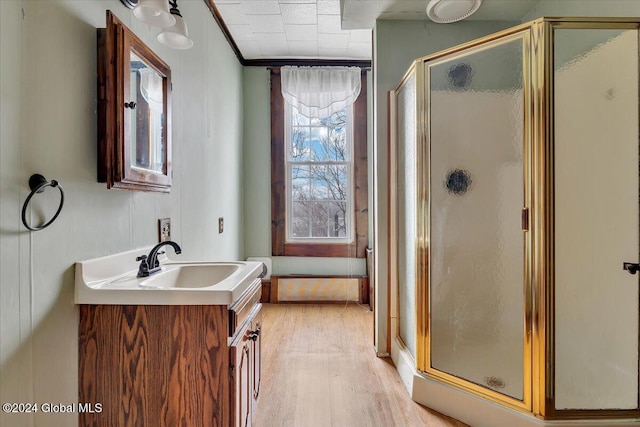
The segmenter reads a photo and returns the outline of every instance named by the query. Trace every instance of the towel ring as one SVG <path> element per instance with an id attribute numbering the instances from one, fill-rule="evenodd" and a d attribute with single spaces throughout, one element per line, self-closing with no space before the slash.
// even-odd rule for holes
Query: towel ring
<path id="1" fill-rule="evenodd" d="M 57 218 L 61 211 L 64 204 L 64 192 L 62 186 L 55 180 L 47 181 L 43 175 L 39 174 L 33 174 L 29 179 L 29 186 L 32 190 L 25 201 L 22 210 L 22 222 L 26 228 L 32 231 L 39 231 L 51 225 Z M 60 204 L 54 216 L 49 221 L 38 227 L 33 227 L 29 225 L 26 219 L 26 214 L 27 208 L 32 197 L 37 193 L 42 193 L 46 187 L 57 187 L 60 192 Z"/>

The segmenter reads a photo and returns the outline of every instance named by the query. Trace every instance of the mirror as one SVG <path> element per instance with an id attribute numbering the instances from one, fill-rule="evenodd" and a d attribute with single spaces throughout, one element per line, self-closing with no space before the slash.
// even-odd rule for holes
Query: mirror
<path id="1" fill-rule="evenodd" d="M 107 10 L 107 28 L 98 30 L 98 181 L 107 183 L 108 188 L 118 188 L 147 191 L 169 192 L 171 185 L 170 103 L 171 75 L 170 68 L 118 19 Z"/>

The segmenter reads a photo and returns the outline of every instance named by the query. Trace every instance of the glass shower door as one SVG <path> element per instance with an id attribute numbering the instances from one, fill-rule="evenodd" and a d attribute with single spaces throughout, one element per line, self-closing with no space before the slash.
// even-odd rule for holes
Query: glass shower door
<path id="1" fill-rule="evenodd" d="M 555 238 L 555 372 L 554 376 L 555 410 L 634 410 L 638 408 L 638 339 L 639 279 L 623 269 L 623 262 L 640 263 L 639 213 L 639 47 L 637 26 L 615 29 L 612 24 L 589 29 L 563 23 L 555 28 L 553 49 Z"/>
<path id="2" fill-rule="evenodd" d="M 397 144 L 396 161 L 397 179 L 396 183 L 397 193 L 397 216 L 396 220 L 397 234 L 397 261 L 398 281 L 397 285 L 398 299 L 398 336 L 407 348 L 414 359 L 416 358 L 416 288 L 417 276 L 416 251 L 417 221 L 416 217 L 417 181 L 416 165 L 417 151 L 417 124 L 416 73 L 414 69 L 396 92 L 397 128 Z"/>
<path id="3" fill-rule="evenodd" d="M 427 370 L 461 385 L 484 393 L 505 395 L 525 404 L 528 399 L 528 383 L 526 329 L 525 233 L 522 228 L 523 209 L 526 205 L 524 172 L 525 160 L 525 90 L 528 32 L 522 32 L 426 62 L 428 116 L 430 213 L 429 236 L 429 317 L 428 350 L 430 363 Z"/>

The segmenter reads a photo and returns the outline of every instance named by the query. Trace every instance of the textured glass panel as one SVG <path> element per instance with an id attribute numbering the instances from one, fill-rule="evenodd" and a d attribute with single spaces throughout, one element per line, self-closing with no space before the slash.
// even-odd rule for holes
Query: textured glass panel
<path id="1" fill-rule="evenodd" d="M 631 275 L 621 269 L 624 261 L 639 263 L 638 208 L 639 106 L 638 91 L 638 34 L 636 30 L 564 29 L 554 31 L 555 209 L 555 384 L 556 409 L 635 409 L 638 404 L 638 275 Z"/>
<path id="2" fill-rule="evenodd" d="M 523 76 L 522 67 L 523 43 L 520 39 L 501 43 L 429 66 L 430 88 L 430 172 L 431 186 L 430 259 L 431 367 L 521 400 L 524 392 L 524 239 L 521 227 L 521 210 L 524 205 L 523 182 Z"/>
<path id="3" fill-rule="evenodd" d="M 398 221 L 398 269 L 399 331 L 400 337 L 414 357 L 416 353 L 416 248 L 416 119 L 416 88 L 415 73 L 407 79 L 404 86 L 398 91 L 397 100 L 397 165 L 398 175 L 397 179 Z"/>

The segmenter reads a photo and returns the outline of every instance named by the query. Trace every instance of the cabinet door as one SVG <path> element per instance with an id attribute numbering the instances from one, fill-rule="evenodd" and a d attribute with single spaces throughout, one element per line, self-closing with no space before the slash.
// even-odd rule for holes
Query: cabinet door
<path id="1" fill-rule="evenodd" d="M 261 370 L 261 349 L 262 323 L 261 304 L 258 304 L 257 312 L 255 313 L 255 317 L 252 323 L 253 329 L 252 337 L 251 354 L 252 396 L 252 408 L 254 412 L 256 409 L 260 386 Z"/>
<path id="2" fill-rule="evenodd" d="M 248 337 L 251 332 L 249 329 L 250 323 L 248 323 L 240 334 L 238 340 L 230 347 L 231 375 L 231 414 L 232 420 L 231 425 L 235 427 L 250 427 L 252 422 L 251 416 L 252 410 L 251 361 L 251 352 L 252 342 Z"/>

